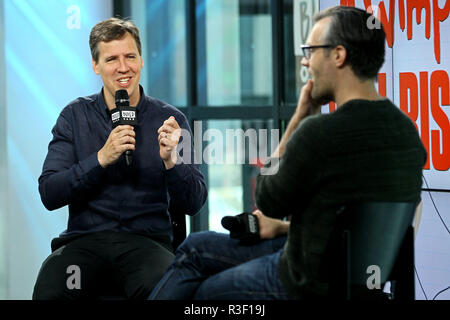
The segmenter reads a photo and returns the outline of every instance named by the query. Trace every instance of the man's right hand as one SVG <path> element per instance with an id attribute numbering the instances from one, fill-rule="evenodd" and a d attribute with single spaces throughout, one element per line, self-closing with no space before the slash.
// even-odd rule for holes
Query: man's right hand
<path id="1" fill-rule="evenodd" d="M 312 99 L 311 94 L 314 84 L 313 80 L 309 79 L 306 83 L 302 88 L 298 102 L 293 118 L 297 126 L 300 121 L 310 115 L 319 113 L 321 109 L 321 105 Z"/>
<path id="2" fill-rule="evenodd" d="M 110 165 L 115 163 L 124 152 L 128 150 L 135 150 L 135 135 L 134 128 L 129 125 L 121 125 L 113 129 L 110 134 L 104 146 L 98 151 L 97 156 L 99 162 L 102 167 L 105 168 Z"/>
<path id="3" fill-rule="evenodd" d="M 282 156 L 285 150 L 286 145 L 291 136 L 301 121 L 310 115 L 320 113 L 321 109 L 321 105 L 312 99 L 311 94 L 314 84 L 313 80 L 309 79 L 305 85 L 302 88 L 296 109 L 292 117 L 289 122 L 284 134 L 282 137 L 278 146 L 271 156 L 274 158 L 278 158 Z"/>

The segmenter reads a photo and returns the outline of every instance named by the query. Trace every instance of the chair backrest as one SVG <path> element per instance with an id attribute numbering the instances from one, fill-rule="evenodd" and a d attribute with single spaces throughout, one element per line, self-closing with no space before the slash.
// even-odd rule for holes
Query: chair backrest
<path id="1" fill-rule="evenodd" d="M 182 214 L 170 213 L 173 231 L 173 238 L 172 242 L 173 250 L 175 251 L 179 245 L 183 242 L 186 237 L 186 218 L 185 214 Z"/>
<path id="2" fill-rule="evenodd" d="M 394 272 L 399 264 L 407 265 L 413 268 L 414 264 L 413 251 L 413 238 L 405 237 L 411 228 L 415 210 L 417 204 L 408 202 L 368 202 L 358 204 L 344 205 L 337 213 L 337 222 L 335 232 L 331 240 L 334 248 L 332 270 L 330 274 L 330 295 L 346 299 L 374 299 L 387 297 L 382 291 L 385 283 L 394 276 L 403 281 L 400 276 L 401 272 Z M 409 275 L 406 281 L 411 281 Z M 406 285 L 410 290 L 411 284 Z M 402 283 L 401 288 L 406 288 Z"/>

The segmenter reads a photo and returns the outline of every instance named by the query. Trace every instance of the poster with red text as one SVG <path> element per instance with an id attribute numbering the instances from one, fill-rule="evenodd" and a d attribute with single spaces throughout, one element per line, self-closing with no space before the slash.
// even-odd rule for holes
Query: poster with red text
<path id="1" fill-rule="evenodd" d="M 380 72 L 378 79 L 379 93 L 388 97 L 413 121 L 427 150 L 428 159 L 423 171 L 422 209 L 414 221 L 415 231 L 415 283 L 417 300 L 450 300 L 450 264 L 449 253 L 450 217 L 448 208 L 450 207 L 450 114 L 449 83 L 450 61 L 450 0 L 386 0 L 382 1 L 360 0 L 320 0 L 320 10 L 337 5 L 355 6 L 374 13 L 382 23 L 386 32 L 386 61 Z M 334 107 L 331 103 L 328 109 L 332 111 Z"/>
<path id="2" fill-rule="evenodd" d="M 450 0 L 322 0 L 320 4 L 320 10 L 337 5 L 354 6 L 372 12 L 381 22 L 386 32 L 386 58 L 385 63 L 379 73 L 378 82 L 379 93 L 389 98 L 410 117 L 415 124 L 428 154 L 428 159 L 424 169 L 424 182 L 423 189 L 450 190 L 450 110 L 449 87 L 450 53 Z M 330 103 L 330 112 L 335 108 Z"/>

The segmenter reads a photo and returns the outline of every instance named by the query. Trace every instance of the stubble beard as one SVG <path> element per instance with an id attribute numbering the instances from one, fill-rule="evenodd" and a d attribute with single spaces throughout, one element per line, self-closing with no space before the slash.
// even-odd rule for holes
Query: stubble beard
<path id="1" fill-rule="evenodd" d="M 329 103 L 329 102 L 334 101 L 334 96 L 331 90 L 322 88 L 319 86 L 317 86 L 317 82 L 315 82 L 311 93 L 311 97 L 314 102 L 319 105 L 323 105 Z"/>

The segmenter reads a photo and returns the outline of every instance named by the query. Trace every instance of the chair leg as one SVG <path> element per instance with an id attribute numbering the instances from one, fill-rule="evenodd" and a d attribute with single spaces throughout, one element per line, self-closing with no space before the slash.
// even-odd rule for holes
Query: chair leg
<path id="1" fill-rule="evenodd" d="M 343 235 L 343 240 L 345 248 L 344 252 L 345 252 L 343 259 L 345 259 L 344 265 L 345 283 L 345 300 L 351 300 L 351 267 L 350 269 L 351 264 L 351 260 L 350 235 L 350 231 L 346 230 Z"/>
<path id="2" fill-rule="evenodd" d="M 401 248 L 397 259 L 396 268 L 395 283 L 393 295 L 395 300 L 415 300 L 415 286 L 414 267 L 415 263 L 414 256 L 414 229 L 411 227 L 409 227 L 406 234 Z"/>

